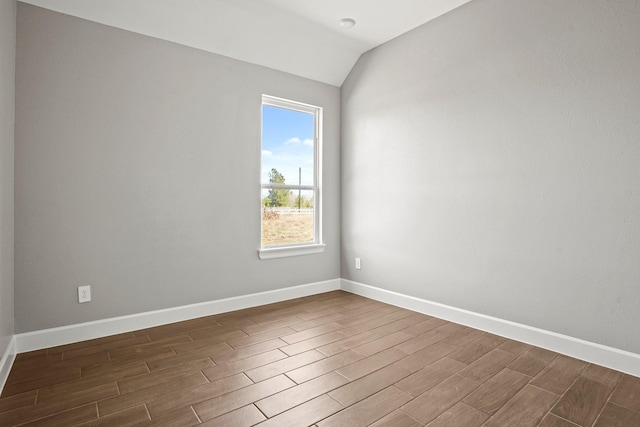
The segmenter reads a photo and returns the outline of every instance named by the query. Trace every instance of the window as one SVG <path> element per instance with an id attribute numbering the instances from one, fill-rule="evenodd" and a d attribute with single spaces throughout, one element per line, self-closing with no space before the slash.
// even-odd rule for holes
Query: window
<path id="1" fill-rule="evenodd" d="M 321 130 L 322 108 L 264 95 L 262 99 L 262 150 L 261 173 L 261 247 L 259 254 L 261 259 L 310 254 L 321 252 L 324 248 L 321 231 Z"/>

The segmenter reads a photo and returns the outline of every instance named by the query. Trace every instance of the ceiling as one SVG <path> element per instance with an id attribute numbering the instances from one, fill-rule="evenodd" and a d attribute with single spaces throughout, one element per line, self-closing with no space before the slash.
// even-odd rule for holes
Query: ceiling
<path id="1" fill-rule="evenodd" d="M 20 0 L 23 2 L 115 27 L 212 52 L 330 84 L 340 86 L 361 54 L 465 3 L 470 0 L 279 0 Z M 337 21 L 343 18 L 354 18 L 357 23 L 352 29 L 342 29 Z"/>

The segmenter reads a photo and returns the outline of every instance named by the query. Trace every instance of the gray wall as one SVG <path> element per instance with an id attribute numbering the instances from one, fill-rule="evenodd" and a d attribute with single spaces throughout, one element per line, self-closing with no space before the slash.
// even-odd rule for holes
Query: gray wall
<path id="1" fill-rule="evenodd" d="M 640 3 L 635 0 L 546 0 L 534 1 L 476 0 L 363 55 L 342 87 L 342 277 L 355 281 L 640 353 L 640 266 Z M 362 271 L 353 270 L 355 256 L 362 257 Z"/>
<path id="2" fill-rule="evenodd" d="M 16 0 L 0 0 L 0 358 L 4 353 L 14 332 L 14 271 L 13 267 L 14 259 L 14 120 L 15 76 L 16 22 Z"/>
<path id="3" fill-rule="evenodd" d="M 16 0 L 0 0 L 0 356 L 3 355 L 13 335 L 13 230 L 13 171 L 15 96 L 16 42 Z"/>
<path id="4" fill-rule="evenodd" d="M 271 290 L 339 277 L 339 165 L 340 93 L 339 88 L 193 49 L 82 20 L 19 3 L 17 47 L 15 283 L 16 333 Z M 260 237 L 259 187 L 261 94 L 265 93 L 324 107 L 324 239 L 328 246 L 323 254 L 264 261 L 257 259 Z M 93 302 L 78 305 L 76 287 L 91 284 Z"/>

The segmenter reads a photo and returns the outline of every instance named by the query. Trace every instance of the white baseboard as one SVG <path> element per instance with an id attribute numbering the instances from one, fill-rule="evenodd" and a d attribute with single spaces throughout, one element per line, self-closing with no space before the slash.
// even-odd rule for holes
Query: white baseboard
<path id="1" fill-rule="evenodd" d="M 15 336 L 12 336 L 6 349 L 0 360 L 0 395 L 8 378 L 8 377 L 17 353 L 16 350 L 16 343 Z"/>
<path id="2" fill-rule="evenodd" d="M 640 355 L 626 351 L 521 324 L 473 312 L 386 290 L 341 278 L 341 289 L 358 295 L 467 326 L 563 354 L 589 362 L 640 377 Z"/>
<path id="3" fill-rule="evenodd" d="M 326 292 L 340 289 L 340 278 L 326 281 L 218 300 L 119 317 L 100 320 L 15 335 L 15 347 L 19 353 L 113 335 L 216 314 L 258 306 Z"/>
<path id="4" fill-rule="evenodd" d="M 343 279 L 334 279 L 326 281 L 184 306 L 95 321 L 15 335 L 0 362 L 0 391 L 4 384 L 16 354 L 29 351 L 153 327 L 175 322 L 268 304 L 340 289 L 369 298 L 471 327 L 547 349 L 586 361 L 640 377 L 640 355 L 622 350 L 509 321 L 402 294 Z"/>

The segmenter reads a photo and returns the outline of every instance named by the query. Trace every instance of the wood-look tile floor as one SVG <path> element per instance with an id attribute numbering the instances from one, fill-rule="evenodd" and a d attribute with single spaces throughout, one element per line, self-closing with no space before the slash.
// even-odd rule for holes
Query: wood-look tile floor
<path id="1" fill-rule="evenodd" d="M 361 426 L 453 426 L 458 427 L 491 426 L 525 427 L 530 426 L 640 426 L 640 379 L 532 346 L 336 290 L 325 294 L 22 354 L 17 357 L 0 400 L 0 426 L 139 426 L 150 425 L 181 426 Z"/>

